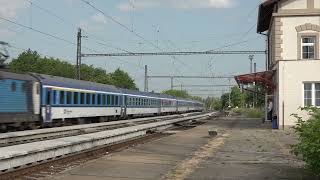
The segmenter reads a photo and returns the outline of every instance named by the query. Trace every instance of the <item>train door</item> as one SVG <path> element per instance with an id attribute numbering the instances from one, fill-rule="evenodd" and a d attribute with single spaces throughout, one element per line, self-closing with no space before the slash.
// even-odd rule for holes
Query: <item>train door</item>
<path id="1" fill-rule="evenodd" d="M 40 113 L 40 84 L 38 82 L 34 82 L 33 85 L 33 91 L 32 89 L 33 97 L 32 95 L 33 99 L 33 106 L 34 114 L 39 115 Z"/>
<path id="2" fill-rule="evenodd" d="M 175 100 L 175 104 L 174 104 L 176 111 L 177 114 L 178 112 L 178 102 L 179 101 Z"/>
<path id="3" fill-rule="evenodd" d="M 53 91 L 51 89 L 47 89 L 45 95 L 45 100 L 44 104 L 45 106 L 45 114 L 44 123 L 51 123 L 52 121 L 52 107 L 51 107 L 53 96 Z"/>
<path id="4" fill-rule="evenodd" d="M 162 99 L 155 100 L 157 101 L 158 110 L 158 114 L 161 114 L 161 110 L 162 106 L 161 103 L 162 105 L 161 100 Z"/>
<path id="5" fill-rule="evenodd" d="M 126 118 L 127 114 L 127 109 L 128 101 L 128 97 L 126 96 L 122 96 L 122 117 L 125 118 Z"/>

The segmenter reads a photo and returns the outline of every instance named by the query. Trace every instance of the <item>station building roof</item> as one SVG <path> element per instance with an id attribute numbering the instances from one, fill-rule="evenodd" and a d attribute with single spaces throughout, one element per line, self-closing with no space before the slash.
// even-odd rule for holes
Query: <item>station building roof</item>
<path id="1" fill-rule="evenodd" d="M 246 74 L 235 76 L 235 79 L 239 86 L 244 85 L 252 84 L 254 83 L 258 84 L 262 86 L 266 89 L 271 92 L 273 92 L 276 86 L 273 82 L 273 79 L 274 71 L 265 71 L 263 72 L 259 72 L 250 74 Z"/>
<path id="2" fill-rule="evenodd" d="M 260 33 L 261 33 L 268 30 L 270 25 L 270 23 L 272 19 L 272 14 L 274 11 L 275 6 L 277 2 L 282 1 L 280 0 L 267 0 L 260 4 L 259 9 L 258 17 L 257 28 L 257 32 Z"/>

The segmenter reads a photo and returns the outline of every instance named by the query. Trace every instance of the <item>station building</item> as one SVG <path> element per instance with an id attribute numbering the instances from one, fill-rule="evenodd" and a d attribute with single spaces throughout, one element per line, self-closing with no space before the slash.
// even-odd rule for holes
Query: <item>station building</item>
<path id="1" fill-rule="evenodd" d="M 299 110 L 300 107 L 313 106 L 320 107 L 320 23 L 320 0 L 267 0 L 260 4 L 258 19 L 257 32 L 263 35 L 267 36 L 268 41 L 267 62 L 266 61 L 267 71 L 254 74 L 237 76 L 236 79 L 239 84 L 244 83 L 248 83 L 252 81 L 262 84 L 269 90 L 269 96 L 272 97 L 274 106 L 274 114 L 277 118 L 279 128 L 282 129 L 296 125 L 296 119 L 290 115 L 296 113 L 303 117 L 304 119 L 308 118 L 308 114 Z"/>

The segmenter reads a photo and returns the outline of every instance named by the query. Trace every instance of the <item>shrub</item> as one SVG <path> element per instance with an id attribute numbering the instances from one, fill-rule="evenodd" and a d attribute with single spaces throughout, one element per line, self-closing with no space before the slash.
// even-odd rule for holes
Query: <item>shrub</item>
<path id="1" fill-rule="evenodd" d="M 258 109 L 248 109 L 250 110 L 246 112 L 246 117 L 251 118 L 263 118 L 264 116 L 264 114 L 262 110 Z"/>
<path id="2" fill-rule="evenodd" d="M 316 174 L 316 175 L 320 175 L 320 110 L 316 108 L 303 108 L 301 109 L 306 111 L 310 114 L 310 118 L 306 121 L 304 120 L 296 114 L 291 115 L 295 117 L 296 117 L 298 121 L 297 125 L 294 128 L 296 132 L 299 137 L 299 142 L 295 145 L 292 146 L 292 151 L 296 156 L 300 156 L 306 163 L 306 167 Z"/>
<path id="3" fill-rule="evenodd" d="M 264 113 L 263 111 L 259 109 L 239 108 L 234 108 L 236 109 L 232 109 L 232 112 L 236 114 L 240 114 L 245 117 L 250 118 L 262 118 L 264 117 Z"/>

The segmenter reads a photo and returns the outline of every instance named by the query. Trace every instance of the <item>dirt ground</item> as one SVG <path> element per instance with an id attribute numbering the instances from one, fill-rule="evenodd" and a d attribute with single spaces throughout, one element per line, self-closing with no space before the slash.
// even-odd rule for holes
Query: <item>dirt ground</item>
<path id="1" fill-rule="evenodd" d="M 296 157 L 290 153 L 290 145 L 296 143 L 296 138 L 292 130 L 281 131 L 271 130 L 271 124 L 262 124 L 261 120 L 257 119 L 233 118 L 220 118 L 207 120 L 206 123 L 195 128 L 184 130 L 171 131 L 172 135 L 150 142 L 133 147 L 120 152 L 113 153 L 63 172 L 48 179 L 59 179 L 67 180 L 76 179 L 80 180 L 85 179 L 92 179 L 96 180 L 115 179 L 123 180 L 132 179 L 148 179 L 152 180 L 159 179 L 181 180 L 183 179 L 202 180 L 279 180 L 277 179 L 309 180 L 316 179 L 314 176 L 303 168 L 304 163 Z M 208 134 L 208 130 L 216 130 L 219 136 L 211 137 Z"/>
<path id="2" fill-rule="evenodd" d="M 290 153 L 290 145 L 296 143 L 297 139 L 292 128 L 284 131 L 280 130 L 271 130 L 271 123 L 262 124 L 260 119 L 244 119 L 240 118 L 235 120 L 229 119 L 223 119 L 208 122 L 207 125 L 211 125 L 219 130 L 228 132 L 229 136 L 225 141 L 223 146 L 217 150 L 214 154 L 201 163 L 197 169 L 185 179 L 209 179 L 234 180 L 279 179 L 295 179 L 297 180 L 306 179 L 304 180 L 317 179 L 304 169 L 304 163 L 296 157 Z"/>

